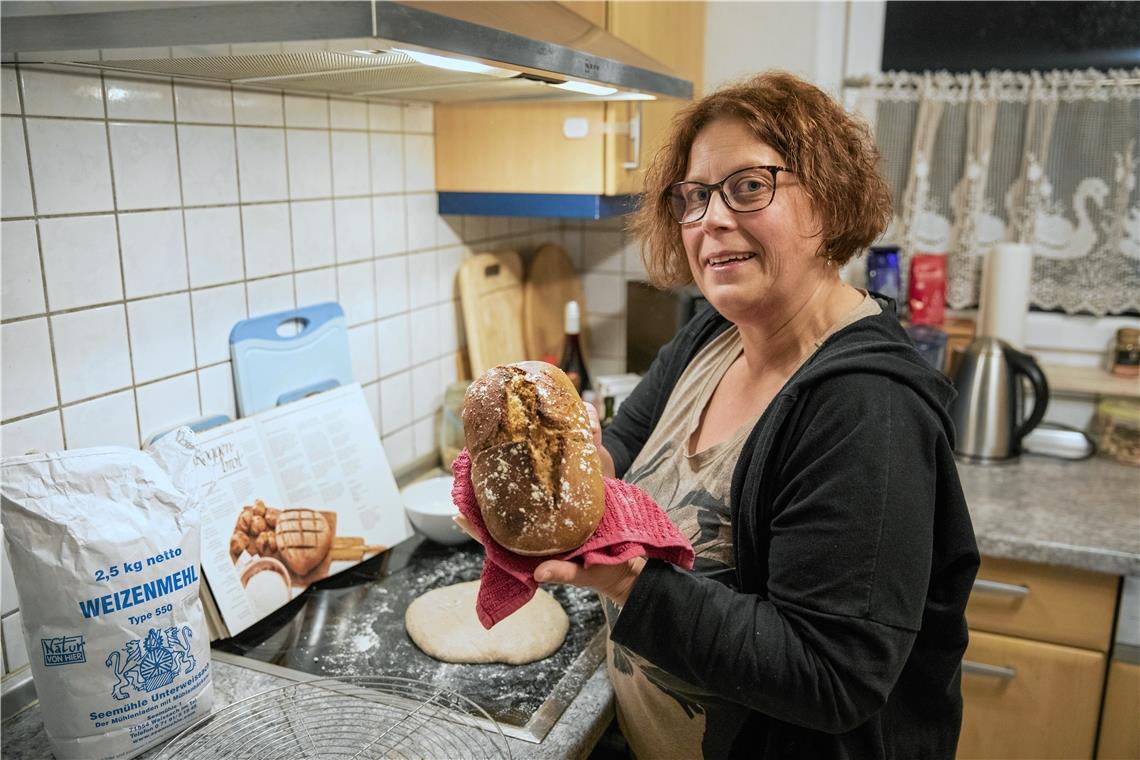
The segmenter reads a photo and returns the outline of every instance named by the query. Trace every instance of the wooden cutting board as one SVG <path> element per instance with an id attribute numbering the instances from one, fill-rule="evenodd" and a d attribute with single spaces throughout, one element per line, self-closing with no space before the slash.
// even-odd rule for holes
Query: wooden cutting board
<path id="1" fill-rule="evenodd" d="M 582 346 L 585 353 L 585 318 L 586 308 L 579 276 L 566 251 L 556 244 L 546 244 L 539 249 L 530 265 L 523 291 L 523 319 L 525 343 L 528 359 L 541 359 L 552 354 L 556 361 L 561 357 L 564 338 L 564 314 L 565 304 L 572 299 L 578 301 L 582 318 Z"/>
<path id="2" fill-rule="evenodd" d="M 522 327 L 523 301 L 523 276 L 521 259 L 518 254 L 512 251 L 477 254 L 463 263 L 458 272 L 457 278 L 472 377 L 477 377 L 494 365 L 525 360 L 527 356 Z"/>

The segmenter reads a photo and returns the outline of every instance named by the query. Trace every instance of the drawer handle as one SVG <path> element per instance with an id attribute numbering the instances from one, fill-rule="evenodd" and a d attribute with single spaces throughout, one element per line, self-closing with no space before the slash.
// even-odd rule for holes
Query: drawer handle
<path id="1" fill-rule="evenodd" d="M 623 169 L 628 170 L 638 169 L 640 165 L 640 157 L 642 130 L 642 110 L 641 101 L 626 106 L 633 111 L 628 126 L 629 135 L 628 148 L 628 160 L 623 163 Z"/>
<path id="2" fill-rule="evenodd" d="M 1028 586 L 1000 582 L 983 579 L 975 579 L 972 590 L 1017 597 L 1024 597 L 1028 595 L 1029 591 Z"/>
<path id="3" fill-rule="evenodd" d="M 1003 680 L 1010 680 L 1014 678 L 1016 674 L 1016 669 L 1008 667 L 993 665 L 966 660 L 962 660 L 962 667 L 963 673 L 967 673 L 997 678 Z"/>

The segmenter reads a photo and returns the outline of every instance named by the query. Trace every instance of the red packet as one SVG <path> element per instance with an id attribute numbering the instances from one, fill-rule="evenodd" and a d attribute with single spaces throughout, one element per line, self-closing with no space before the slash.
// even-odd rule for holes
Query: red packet
<path id="1" fill-rule="evenodd" d="M 911 255 L 907 295 L 910 319 L 911 324 L 942 325 L 945 316 L 946 258 L 944 254 L 918 253 Z"/>

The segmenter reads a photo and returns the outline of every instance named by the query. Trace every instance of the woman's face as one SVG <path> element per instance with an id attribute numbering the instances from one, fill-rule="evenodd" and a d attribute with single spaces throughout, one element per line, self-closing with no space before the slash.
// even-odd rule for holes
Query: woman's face
<path id="1" fill-rule="evenodd" d="M 719 192 L 713 192 L 703 219 L 682 226 L 682 238 L 695 283 L 712 305 L 731 322 L 747 321 L 763 311 L 770 314 L 797 308 L 803 296 L 811 292 L 828 273 L 827 261 L 816 255 L 821 243 L 820 223 L 794 173 L 778 172 L 775 192 L 771 205 L 760 211 L 741 213 L 727 207 Z M 685 180 L 714 184 L 743 168 L 758 166 L 787 166 L 785 161 L 772 147 L 758 140 L 743 122 L 735 119 L 718 119 L 701 129 L 691 148 Z M 736 260 L 720 261 L 732 255 Z"/>

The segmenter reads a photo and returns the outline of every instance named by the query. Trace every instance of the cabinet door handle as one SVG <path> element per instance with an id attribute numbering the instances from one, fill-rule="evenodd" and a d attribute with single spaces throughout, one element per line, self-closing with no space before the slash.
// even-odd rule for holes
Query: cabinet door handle
<path id="1" fill-rule="evenodd" d="M 1012 584 L 982 579 L 975 579 L 972 590 L 990 593 L 1019 597 L 1024 597 L 1028 595 L 1029 591 L 1029 587 L 1024 585 Z"/>
<path id="2" fill-rule="evenodd" d="M 630 106 L 632 112 L 628 127 L 629 136 L 628 145 L 628 160 L 623 163 L 623 169 L 628 170 L 639 169 L 640 163 L 642 106 L 640 100 Z"/>
<path id="3" fill-rule="evenodd" d="M 962 667 L 963 673 L 967 673 L 997 678 L 1003 680 L 1010 680 L 1014 678 L 1016 674 L 1016 669 L 1003 666 L 998 666 L 966 660 L 962 660 Z"/>

